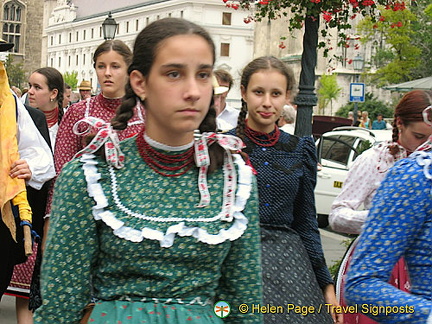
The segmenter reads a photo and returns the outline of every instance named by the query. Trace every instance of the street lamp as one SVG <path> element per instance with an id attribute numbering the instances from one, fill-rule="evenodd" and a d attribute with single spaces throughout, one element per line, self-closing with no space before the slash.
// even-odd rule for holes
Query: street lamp
<path id="1" fill-rule="evenodd" d="M 355 72 L 358 72 L 355 75 L 355 82 L 358 83 L 359 79 L 359 73 L 363 70 L 364 62 L 364 58 L 359 54 L 357 54 L 356 57 L 353 58 L 353 68 Z M 353 125 L 355 125 L 357 121 L 358 105 L 358 101 L 355 101 L 354 106 L 354 110 L 353 115 L 354 113 Z"/>
<path id="2" fill-rule="evenodd" d="M 110 11 L 107 17 L 102 24 L 102 28 L 105 41 L 106 40 L 114 39 L 118 24 L 116 22 L 114 18 L 113 19 Z"/>

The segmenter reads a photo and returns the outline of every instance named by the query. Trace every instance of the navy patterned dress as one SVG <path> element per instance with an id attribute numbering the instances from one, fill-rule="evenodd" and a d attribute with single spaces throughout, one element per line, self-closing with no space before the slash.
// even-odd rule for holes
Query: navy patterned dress
<path id="1" fill-rule="evenodd" d="M 333 282 L 324 258 L 316 217 L 314 190 L 316 182 L 316 169 L 317 165 L 316 150 L 313 140 L 309 137 L 300 138 L 282 131 L 279 140 L 273 147 L 258 146 L 247 138 L 245 151 L 249 156 L 251 162 L 257 173 L 262 250 L 264 303 L 276 306 L 284 305 L 287 309 L 282 313 L 264 315 L 264 323 L 333 323 L 332 318 L 325 309 L 322 288 Z M 288 306 L 292 308 L 296 306 L 311 306 L 314 311 L 301 314 L 294 311 L 288 311 Z M 229 132 L 234 134 L 235 130 Z"/>
<path id="2" fill-rule="evenodd" d="M 357 306 L 359 311 L 381 323 L 429 323 L 432 319 L 432 172 L 432 152 L 415 152 L 410 157 L 400 161 L 391 169 L 379 188 L 375 196 L 363 231 L 358 242 L 348 274 L 345 293 L 345 297 L 349 304 Z M 402 255 L 405 259 L 412 284 L 411 294 L 400 290 L 388 283 L 391 272 L 395 264 Z"/>

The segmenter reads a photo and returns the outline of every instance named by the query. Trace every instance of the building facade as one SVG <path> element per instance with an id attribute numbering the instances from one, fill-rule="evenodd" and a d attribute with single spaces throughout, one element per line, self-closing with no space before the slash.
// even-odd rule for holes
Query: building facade
<path id="1" fill-rule="evenodd" d="M 350 96 L 350 83 L 355 82 L 358 75 L 360 77 L 362 72 L 355 71 L 352 62 L 353 58 L 357 55 L 362 55 L 365 64 L 363 72 L 373 73 L 376 71 L 375 67 L 370 65 L 372 58 L 379 43 L 373 42 L 362 44 L 359 40 L 356 30 L 356 26 L 362 17 L 359 17 L 352 21 L 352 29 L 346 33 L 350 36 L 349 47 L 342 48 L 337 46 L 337 37 L 330 38 L 328 47 L 333 48 L 325 58 L 323 50 L 318 50 L 317 65 L 315 70 L 316 76 L 316 81 L 315 86 L 317 91 L 320 85 L 319 81 L 320 77 L 325 74 L 337 74 L 337 80 L 338 86 L 342 89 L 337 100 L 334 101 L 332 107 L 329 106 L 321 110 L 319 106 L 314 107 L 314 114 L 323 115 L 334 115 L 337 110 L 349 102 Z M 298 84 L 301 70 L 301 58 L 303 50 L 303 36 L 304 30 L 296 30 L 291 33 L 288 29 L 289 21 L 290 16 L 258 23 L 255 24 L 254 40 L 255 38 L 254 56 L 273 55 L 280 58 L 292 68 Z M 385 90 L 371 86 L 366 83 L 365 92 L 372 92 L 378 99 L 391 103 L 391 95 L 390 91 Z M 336 30 L 330 30 L 330 34 L 336 36 Z M 320 37 L 318 42 L 328 40 Z M 342 60 L 336 60 L 334 56 L 342 58 Z"/>
<path id="2" fill-rule="evenodd" d="M 41 66 L 42 49 L 41 38 L 43 29 L 44 13 L 44 8 L 41 4 L 40 0 L 1 0 L 1 8 L 0 19 L 2 31 L 1 38 L 16 45 L 7 53 L 1 53 L 4 55 L 12 54 L 14 63 L 23 63 L 23 69 L 25 73 L 25 77 L 28 77 L 31 72 Z"/>
<path id="3" fill-rule="evenodd" d="M 246 25 L 243 21 L 243 14 L 239 12 L 234 12 L 226 8 L 222 1 L 206 0 L 187 1 L 181 0 L 152 0 L 148 1 L 136 0 L 114 1 L 116 0 L 92 1 L 74 0 L 70 1 L 62 0 L 57 0 L 54 7 L 52 1 L 47 0 L 45 8 L 50 4 L 52 9 L 47 21 L 42 38 L 46 45 L 46 53 L 42 58 L 42 65 L 54 67 L 63 73 L 74 71 L 78 72 L 78 82 L 85 80 L 91 81 L 94 93 L 98 91 L 99 87 L 93 65 L 93 54 L 98 45 L 104 41 L 102 30 L 102 24 L 110 12 L 118 25 L 115 38 L 124 41 L 132 50 L 134 40 L 138 33 L 147 25 L 153 21 L 166 17 L 181 17 L 201 25 L 209 31 L 216 45 L 217 62 L 214 68 L 222 68 L 228 70 L 233 76 L 235 80 L 235 86 L 228 96 L 227 100 L 236 106 L 240 106 L 239 80 L 242 68 L 253 58 L 253 45 L 254 32 L 253 25 Z"/>

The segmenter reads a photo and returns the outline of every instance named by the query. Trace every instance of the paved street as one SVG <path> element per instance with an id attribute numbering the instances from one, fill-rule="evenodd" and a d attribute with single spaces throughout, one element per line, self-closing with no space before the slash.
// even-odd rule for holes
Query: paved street
<path id="1" fill-rule="evenodd" d="M 345 237 L 332 232 L 326 230 L 320 229 L 321 237 L 324 248 L 324 251 L 328 266 L 331 266 L 335 261 L 340 259 L 343 255 L 346 249 L 341 243 L 345 238 Z M 14 297 L 4 296 L 0 304 L 0 324 L 16 324 L 16 320 L 14 306 Z"/>

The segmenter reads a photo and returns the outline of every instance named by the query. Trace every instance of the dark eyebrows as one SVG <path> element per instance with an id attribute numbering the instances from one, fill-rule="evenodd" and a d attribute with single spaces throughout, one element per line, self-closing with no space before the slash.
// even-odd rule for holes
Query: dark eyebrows
<path id="1" fill-rule="evenodd" d="M 162 65 L 161 68 L 164 69 L 174 68 L 178 69 L 182 69 L 186 67 L 186 65 L 185 64 L 175 63 L 169 63 L 171 64 Z M 209 64 L 201 64 L 200 66 L 199 64 L 199 69 L 213 69 L 213 65 Z"/>

